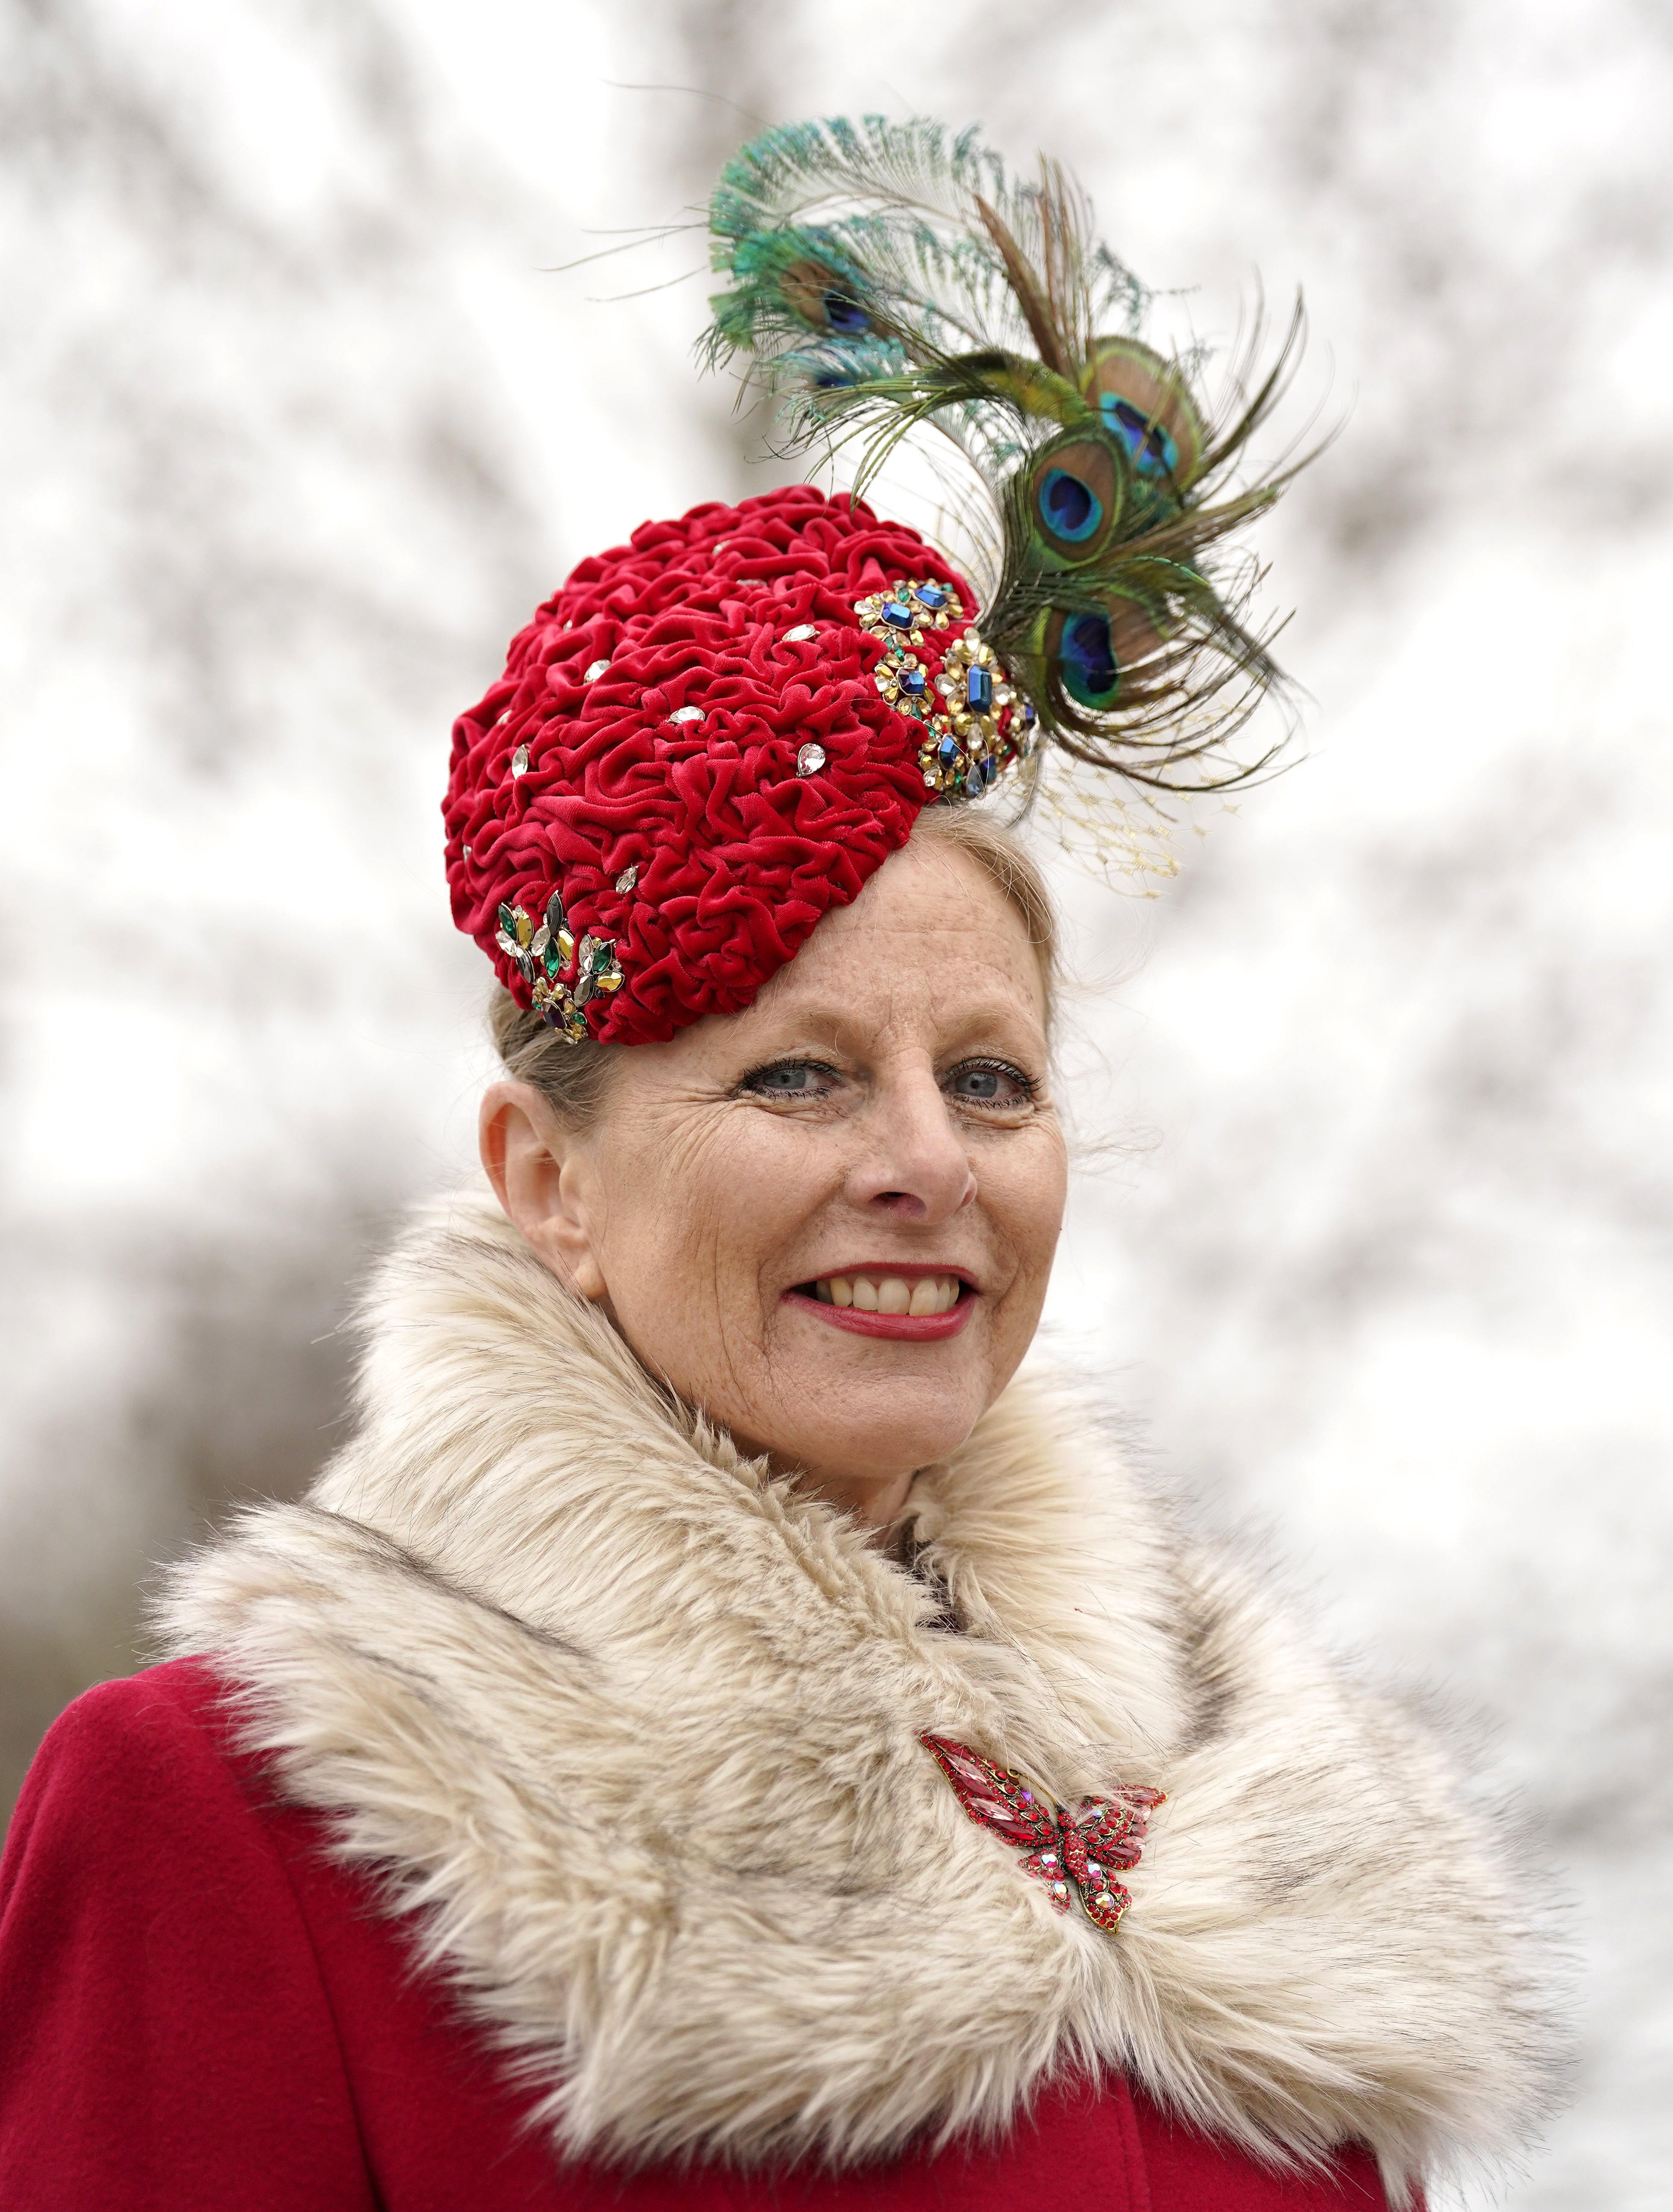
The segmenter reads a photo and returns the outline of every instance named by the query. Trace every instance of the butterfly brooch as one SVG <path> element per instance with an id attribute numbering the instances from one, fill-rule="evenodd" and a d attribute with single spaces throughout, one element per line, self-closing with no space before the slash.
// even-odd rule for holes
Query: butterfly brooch
<path id="1" fill-rule="evenodd" d="M 1113 1876 L 1113 1870 L 1129 1870 L 1139 1863 L 1150 1812 L 1166 1801 L 1163 1791 L 1141 1787 L 1120 1787 L 1112 1798 L 1083 1798 L 1073 1811 L 1031 1790 L 1020 1776 L 957 1742 L 926 1734 L 919 1738 L 943 1771 L 968 1817 L 1029 1854 L 1021 1863 L 1023 1872 L 1045 1883 L 1056 1909 L 1070 1913 L 1076 1896 L 1088 1917 L 1105 1932 L 1114 1933 L 1131 1901 L 1129 1892 Z"/>

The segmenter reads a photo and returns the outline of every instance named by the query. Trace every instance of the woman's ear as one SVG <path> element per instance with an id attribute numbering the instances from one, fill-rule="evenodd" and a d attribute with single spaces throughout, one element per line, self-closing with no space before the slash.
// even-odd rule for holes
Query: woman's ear
<path id="1" fill-rule="evenodd" d="M 490 1085 L 481 1103 L 478 1135 L 481 1160 L 502 1208 L 545 1265 L 576 1293 L 595 1303 L 606 1298 L 607 1288 L 594 1238 L 596 1174 L 579 1137 L 564 1129 L 539 1091 L 526 1083 L 504 1080 Z"/>

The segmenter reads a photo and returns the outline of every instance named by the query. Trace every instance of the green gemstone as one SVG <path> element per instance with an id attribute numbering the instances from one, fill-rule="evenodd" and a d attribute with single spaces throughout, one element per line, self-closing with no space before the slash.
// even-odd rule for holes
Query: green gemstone
<path id="1" fill-rule="evenodd" d="M 516 917 L 513 908 L 502 902 L 498 906 L 497 919 L 500 928 L 508 936 L 514 939 L 516 932 Z"/>
<path id="2" fill-rule="evenodd" d="M 594 976 L 600 974 L 612 964 L 614 948 L 614 940 L 604 939 L 593 941 L 590 965 Z"/>

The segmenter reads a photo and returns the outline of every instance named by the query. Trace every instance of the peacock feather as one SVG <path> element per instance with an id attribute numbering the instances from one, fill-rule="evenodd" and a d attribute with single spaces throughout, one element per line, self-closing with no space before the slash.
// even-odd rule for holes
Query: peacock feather
<path id="1" fill-rule="evenodd" d="M 777 405 L 792 445 L 855 445 L 861 492 L 901 439 L 923 426 L 949 436 L 965 454 L 991 503 L 996 574 L 981 629 L 1033 701 L 1043 732 L 1065 754 L 1154 792 L 1221 790 L 1260 773 L 1279 748 L 1268 744 L 1251 758 L 1232 743 L 1257 701 L 1282 681 L 1269 653 L 1274 632 L 1250 628 L 1248 605 L 1259 571 L 1226 555 L 1228 535 L 1275 501 L 1294 468 L 1238 489 L 1232 482 L 1239 459 L 1284 385 L 1302 337 L 1299 302 L 1275 361 L 1251 392 L 1244 378 L 1218 421 L 1194 387 L 1198 360 L 1166 357 L 1140 336 L 1149 297 L 1132 273 L 1092 234 L 1091 206 L 1059 164 L 1043 160 L 1037 181 L 1015 181 L 972 130 L 952 137 L 934 120 L 864 118 L 779 126 L 745 145 L 723 172 L 709 205 L 712 263 L 730 282 L 715 299 L 706 351 L 715 365 L 738 358 Z"/>

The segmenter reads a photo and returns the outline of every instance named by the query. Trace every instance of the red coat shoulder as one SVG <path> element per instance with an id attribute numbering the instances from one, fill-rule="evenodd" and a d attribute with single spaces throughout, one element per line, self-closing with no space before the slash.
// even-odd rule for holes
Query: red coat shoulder
<path id="1" fill-rule="evenodd" d="M 227 1756 L 215 1676 L 199 1662 L 179 1662 L 92 1690 L 70 1707 L 46 1737 L 24 1787 L 0 1863 L 0 2202 L 55 2212 L 194 2211 L 198 2206 L 368 2208 L 373 2203 L 332 2009 L 283 1858 L 248 1790 L 252 1770 Z"/>

